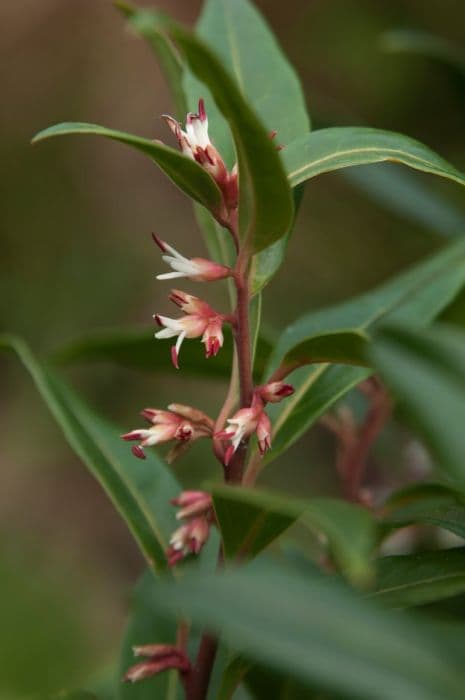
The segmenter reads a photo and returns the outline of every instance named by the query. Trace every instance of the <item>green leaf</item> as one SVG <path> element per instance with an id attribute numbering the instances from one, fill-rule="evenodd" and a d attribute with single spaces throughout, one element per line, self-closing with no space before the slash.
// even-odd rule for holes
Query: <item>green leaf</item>
<path id="1" fill-rule="evenodd" d="M 228 559 L 254 557 L 297 520 L 319 535 L 324 535 L 328 542 L 330 552 L 341 570 L 348 578 L 356 583 L 364 584 L 369 580 L 371 572 L 370 558 L 376 541 L 376 528 L 372 517 L 366 509 L 334 499 L 292 499 L 275 494 L 255 489 L 238 488 L 222 485 L 213 485 L 211 489 L 215 510 L 222 536 L 225 555 Z"/>
<path id="2" fill-rule="evenodd" d="M 287 146 L 283 151 L 283 159 L 290 183 L 295 186 L 315 176 L 343 168 L 385 161 L 400 163 L 414 169 L 440 176 L 465 186 L 465 176 L 433 151 L 418 141 L 398 133 L 365 127 L 333 127 L 315 131 Z"/>
<path id="3" fill-rule="evenodd" d="M 341 330 L 312 335 L 307 339 L 298 344 L 283 357 L 282 365 L 298 366 L 326 362 L 359 365 L 363 366 L 368 364 L 366 354 L 369 341 L 369 337 L 363 329 L 345 330 Z"/>
<path id="4" fill-rule="evenodd" d="M 448 598 L 465 592 L 465 548 L 456 548 L 440 551 L 424 552 L 411 555 L 385 557 L 377 561 L 377 583 L 376 590 L 371 596 L 385 605 L 394 608 L 402 608 L 424 604 Z"/>
<path id="5" fill-rule="evenodd" d="M 380 330 L 373 345 L 371 356 L 383 379 L 401 401 L 412 425 L 422 437 L 431 450 L 441 468 L 453 479 L 463 484 L 465 480 L 465 445 L 464 422 L 465 390 L 465 332 L 439 325 L 432 329 L 419 332 L 403 326 L 390 326 Z"/>
<path id="6" fill-rule="evenodd" d="M 187 111 L 186 101 L 182 85 L 184 69 L 179 54 L 169 36 L 169 28 L 172 20 L 161 11 L 152 9 L 140 8 L 121 0 L 116 0 L 115 5 L 127 19 L 133 30 L 146 40 L 156 57 L 169 87 L 171 89 L 176 108 L 176 113 L 179 119 L 184 119 Z"/>
<path id="7" fill-rule="evenodd" d="M 403 320 L 417 327 L 431 322 L 454 298 L 465 283 L 465 241 L 458 240 L 434 255 L 372 291 L 338 305 L 306 314 L 286 329 L 277 344 L 265 376 L 269 376 L 295 347 L 309 339 L 349 330 L 370 334 L 375 326 L 383 320 Z M 329 366 L 322 363 L 309 369 L 302 368 L 290 377 L 296 389 L 296 393 L 281 403 L 270 407 L 270 413 L 274 420 L 273 448 L 265 459 L 270 462 L 294 442 L 331 406 L 352 388 L 369 375 L 369 370 L 356 367 Z"/>
<path id="8" fill-rule="evenodd" d="M 382 47 L 389 52 L 398 53 L 418 54 L 441 61 L 448 66 L 455 69 L 465 76 L 465 52 L 462 46 L 458 44 L 425 31 L 405 29 L 396 29 L 384 33 L 381 38 Z"/>
<path id="9" fill-rule="evenodd" d="M 155 341 L 152 330 L 112 330 L 95 332 L 74 341 L 55 351 L 52 357 L 53 361 L 60 364 L 103 361 L 113 363 L 126 368 L 155 372 L 173 371 L 169 350 L 166 343 Z M 228 379 L 230 374 L 233 350 L 233 339 L 229 328 L 224 328 L 225 343 L 217 357 L 206 360 L 203 347 L 198 343 L 184 343 L 180 363 L 183 373 L 214 379 Z M 271 342 L 262 336 L 258 336 L 255 358 L 255 370 L 258 375 L 262 374 L 271 351 Z"/>
<path id="10" fill-rule="evenodd" d="M 73 390 L 36 359 L 24 342 L 11 336 L 0 336 L 0 349 L 13 350 L 31 375 L 36 387 L 64 434 L 71 447 L 82 460 L 104 489 L 127 524 L 150 566 L 157 570 L 166 570 L 166 558 L 164 553 L 170 535 L 176 527 L 174 512 L 168 501 L 179 492 L 180 487 L 174 477 L 163 462 L 152 453 L 144 461 L 134 458 L 127 446 L 120 440 L 119 431 L 96 414 L 75 394 Z"/>
<path id="11" fill-rule="evenodd" d="M 432 232 L 436 235 L 462 235 L 465 230 L 465 212 L 460 210 L 451 200 L 443 196 L 436 190 L 419 179 L 415 173 L 390 163 L 386 164 L 381 164 L 362 166 L 346 169 L 341 172 L 345 179 L 386 210 L 424 229 Z"/>
<path id="12" fill-rule="evenodd" d="M 367 600 L 362 599 L 330 578 L 319 575 L 303 577 L 296 572 L 284 572 L 276 566 L 255 565 L 214 577 L 191 577 L 178 585 L 164 584 L 159 588 L 156 607 L 173 615 L 185 614 L 198 623 L 220 632 L 222 639 L 249 657 L 312 685 L 317 684 L 353 697 L 370 700 L 462 700 L 465 680 L 462 654 L 444 643 L 444 634 L 425 621 L 398 613 L 394 616 Z"/>
<path id="13" fill-rule="evenodd" d="M 50 700 L 99 700 L 96 695 L 90 692 L 79 690 L 74 691 L 65 691 L 51 697 Z"/>
<path id="14" fill-rule="evenodd" d="M 128 145 L 148 155 L 177 186 L 190 197 L 204 206 L 208 209 L 215 211 L 219 209 L 221 202 L 221 193 L 213 179 L 204 169 L 193 160 L 185 156 L 181 152 L 161 143 L 97 125 L 84 123 L 76 123 L 70 122 L 52 126 L 40 132 L 31 141 L 35 143 L 54 136 L 82 134 L 102 136 Z"/>
<path id="15" fill-rule="evenodd" d="M 250 244 L 253 252 L 258 252 L 275 242 L 287 233 L 293 221 L 293 199 L 279 155 L 266 130 L 242 95 L 240 89 L 235 80 L 224 67 L 214 52 L 202 41 L 176 25 L 172 30 L 172 35 L 180 47 L 192 72 L 207 85 L 220 111 L 227 120 L 233 135 L 238 154 L 241 189 L 240 215 L 243 236 Z"/>
<path id="16" fill-rule="evenodd" d="M 398 528 L 417 523 L 423 523 L 433 525 L 448 530 L 461 537 L 465 538 L 465 492 L 451 486 L 439 483 L 419 483 L 397 491 L 391 496 L 383 507 L 383 524 L 388 528 Z"/>
<path id="17" fill-rule="evenodd" d="M 176 622 L 153 613 L 153 607 L 156 600 L 158 580 L 154 577 L 152 571 L 148 570 L 140 579 L 133 593 L 130 617 L 124 635 L 120 655 L 118 676 L 120 680 L 130 667 L 142 660 L 135 657 L 132 650 L 133 646 L 157 643 L 176 643 Z M 118 700 L 152 700 L 157 697 L 166 700 L 175 700 L 177 696 L 178 676 L 177 672 L 163 673 L 139 683 L 118 683 L 119 691 L 117 696 Z"/>
<path id="18" fill-rule="evenodd" d="M 235 656 L 229 663 L 225 669 L 222 678 L 221 686 L 220 686 L 216 700 L 232 700 L 235 696 L 235 692 L 238 686 L 247 672 L 252 666 L 251 662 L 248 661 L 239 656 Z"/>
<path id="19" fill-rule="evenodd" d="M 252 3 L 245 0 L 208 0 L 204 4 L 201 16 L 196 26 L 196 32 L 216 53 L 238 84 L 243 95 L 269 131 L 277 130 L 276 142 L 285 145 L 310 132 L 310 123 L 303 92 L 299 79 L 266 22 Z M 215 144 L 231 167 L 234 162 L 235 154 L 230 131 L 220 112 L 200 81 L 190 73 L 186 73 L 184 86 L 190 105 L 194 108 L 200 95 L 206 96 L 210 120 L 210 127 Z M 283 239 L 254 256 L 251 276 L 253 293 L 263 288 L 279 268 L 285 253 L 286 243 Z M 216 232 L 219 238 L 224 237 L 224 232 Z"/>

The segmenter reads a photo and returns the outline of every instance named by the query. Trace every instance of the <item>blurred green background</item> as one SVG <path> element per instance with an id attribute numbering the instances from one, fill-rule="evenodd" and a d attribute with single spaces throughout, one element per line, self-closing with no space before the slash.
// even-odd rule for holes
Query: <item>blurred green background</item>
<path id="1" fill-rule="evenodd" d="M 104 0 L 18 0 L 0 3 L 2 106 L 0 114 L 2 268 L 0 297 L 2 328 L 22 335 L 43 355 L 92 330 L 150 326 L 153 312 L 169 313 L 167 285 L 154 280 L 163 265 L 149 235 L 153 229 L 189 256 L 205 254 L 189 203 L 146 159 L 121 145 L 92 139 L 70 138 L 29 146 L 32 135 L 52 123 L 69 120 L 93 122 L 172 142 L 159 115 L 172 110 L 169 94 L 149 48 L 129 31 L 114 7 Z M 2 488 L 0 495 L 0 698 L 11 700 L 72 687 L 101 672 L 114 659 L 131 587 L 144 566 L 127 532 L 100 489 L 72 453 L 16 360 L 1 357 Z M 465 38 L 465 5 L 457 0 L 289 0 L 257 2 L 301 76 L 315 126 L 360 124 L 399 131 L 418 138 L 464 171 L 465 74 L 424 56 L 383 51 L 382 32 L 403 27 L 427 31 L 463 45 Z M 327 175 L 310 183 L 285 265 L 264 296 L 264 323 L 272 335 L 304 311 L 360 293 L 444 243 L 449 234 L 465 232 L 465 203 L 460 187 L 410 172 L 408 183 L 398 180 L 399 193 L 420 217 L 406 216 L 374 201 L 350 176 Z M 103 364 L 71 368 L 67 373 L 95 405 L 126 429 L 138 426 L 138 410 L 146 405 L 162 407 L 169 402 L 197 403 L 214 413 L 225 389 L 221 382 L 191 379 L 171 371 L 152 376 Z M 331 438 L 319 427 L 269 469 L 265 482 L 291 490 L 335 492 Z M 207 450 L 197 447 L 174 467 L 186 485 L 215 474 L 216 467 Z M 201 2 L 167 0 L 145 5 L 162 8 L 188 24 L 195 22 Z M 377 459 L 389 460 L 390 440 L 383 441 Z M 435 208 L 428 191 L 441 198 L 441 208 Z"/>

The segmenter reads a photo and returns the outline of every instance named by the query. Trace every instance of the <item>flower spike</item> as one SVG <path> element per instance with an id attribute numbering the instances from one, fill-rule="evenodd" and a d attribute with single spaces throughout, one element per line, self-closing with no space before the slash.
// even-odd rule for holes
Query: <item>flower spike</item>
<path id="1" fill-rule="evenodd" d="M 181 278 L 187 278 L 191 280 L 203 282 L 224 279 L 232 275 L 232 270 L 228 267 L 204 258 L 195 258 L 189 259 L 183 256 L 174 248 L 160 238 L 154 233 L 152 233 L 153 240 L 163 253 L 170 253 L 162 256 L 163 261 L 171 267 L 173 271 L 157 275 L 157 279 L 162 280 Z"/>

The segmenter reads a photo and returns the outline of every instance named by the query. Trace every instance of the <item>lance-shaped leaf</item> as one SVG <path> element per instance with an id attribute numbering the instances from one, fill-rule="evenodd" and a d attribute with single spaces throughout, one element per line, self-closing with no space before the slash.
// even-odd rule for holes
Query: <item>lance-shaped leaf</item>
<path id="1" fill-rule="evenodd" d="M 465 185 L 465 176 L 445 160 L 425 145 L 409 137 L 397 133 L 365 127 L 333 127 L 315 131 L 287 146 L 283 151 L 283 159 L 290 183 L 295 186 L 315 176 L 343 168 L 387 161 L 400 163 L 414 169 L 439 176 Z"/>
<path id="2" fill-rule="evenodd" d="M 210 210 L 215 212 L 219 210 L 221 205 L 221 193 L 213 179 L 200 165 L 180 152 L 162 143 L 93 124 L 69 122 L 52 126 L 40 132 L 34 137 L 32 142 L 35 143 L 51 137 L 67 135 L 83 134 L 100 136 L 123 143 L 149 156 L 172 181 L 184 192 L 190 197 Z"/>
<path id="3" fill-rule="evenodd" d="M 445 550 L 419 553 L 411 555 L 391 556 L 380 559 L 376 562 L 377 572 L 377 583 L 375 592 L 369 596 L 389 607 L 400 608 L 426 604 L 465 593 L 465 547 Z"/>
<path id="4" fill-rule="evenodd" d="M 465 492 L 450 485 L 438 483 L 423 483 L 409 486 L 394 493 L 383 506 L 381 525 L 389 531 L 393 529 L 403 527 L 417 523 L 423 523 L 433 525 L 452 532 L 461 537 L 465 538 Z"/>
<path id="5" fill-rule="evenodd" d="M 254 557 L 297 520 L 317 534 L 324 535 L 328 543 L 329 551 L 344 574 L 355 583 L 364 584 L 369 580 L 371 573 L 370 559 L 376 539 L 376 527 L 373 519 L 366 509 L 334 499 L 293 499 L 260 490 L 215 485 L 211 488 L 215 510 L 221 532 L 225 556 L 231 559 Z"/>
<path id="6" fill-rule="evenodd" d="M 277 344 L 266 374 L 267 378 L 294 348 L 309 339 L 326 336 L 325 343 L 329 343 L 331 333 L 338 340 L 338 333 L 349 330 L 370 335 L 377 324 L 387 320 L 402 320 L 416 327 L 428 324 L 450 303 L 465 284 L 465 241 L 459 240 L 431 257 L 370 292 L 336 306 L 307 314 L 286 329 Z M 269 406 L 274 423 L 273 448 L 265 459 L 272 460 L 297 439 L 332 405 L 357 384 L 369 375 L 369 370 L 357 367 L 319 364 L 311 368 L 302 368 L 290 377 L 297 391 L 280 404 Z"/>
<path id="7" fill-rule="evenodd" d="M 148 563 L 155 570 L 166 569 L 165 551 L 170 534 L 176 527 L 174 511 L 169 502 L 180 491 L 180 486 L 164 463 L 153 454 L 148 454 L 146 460 L 135 459 L 128 448 L 120 439 L 120 432 L 92 411 L 73 390 L 37 360 L 27 346 L 19 339 L 9 336 L 0 336 L 0 348 L 14 351 L 30 374 L 36 387 L 64 434 L 71 447 L 82 460 L 104 489 L 131 531 Z"/>
<path id="8" fill-rule="evenodd" d="M 410 422 L 422 437 L 435 457 L 439 466 L 454 480 L 463 485 L 465 481 L 465 435 L 464 431 L 465 409 L 465 332 L 439 325 L 429 330 L 415 331 L 403 325 L 393 325 L 380 330 L 373 345 L 371 356 L 382 377 L 405 407 Z"/>
<path id="9" fill-rule="evenodd" d="M 465 51 L 461 45 L 425 31 L 406 29 L 395 29 L 384 33 L 381 37 L 381 47 L 390 52 L 397 53 L 417 54 L 437 60 L 459 72 L 465 78 Z"/>
<path id="10" fill-rule="evenodd" d="M 197 37 L 176 25 L 171 32 L 182 52 L 191 70 L 209 89 L 220 111 L 228 121 L 238 153 L 241 188 L 241 225 L 243 236 L 249 243 L 253 252 L 258 252 L 281 238 L 289 231 L 293 218 L 293 200 L 290 188 L 278 153 L 264 126 L 243 96 L 235 80 L 224 67 L 215 53 Z"/>
<path id="11" fill-rule="evenodd" d="M 179 584 L 164 584 L 158 588 L 156 607 L 173 615 L 183 614 L 221 634 L 222 639 L 249 657 L 308 683 L 364 700 L 462 700 L 465 681 L 462 650 L 454 646 L 446 635 L 432 623 L 400 613 L 394 615 L 347 589 L 331 578 L 307 573 L 305 577 L 295 571 L 283 571 L 276 565 L 255 564 L 221 575 L 206 577 L 190 577 Z"/>
<path id="12" fill-rule="evenodd" d="M 310 131 L 310 122 L 301 85 L 297 75 L 278 43 L 269 26 L 253 4 L 247 0 L 206 0 L 195 31 L 218 55 L 239 86 L 243 96 L 255 111 L 269 132 L 277 131 L 276 142 L 285 146 Z M 235 151 L 228 126 L 209 94 L 205 94 L 205 86 L 190 72 L 185 73 L 184 86 L 189 104 L 194 108 L 200 94 L 206 97 L 210 121 L 210 127 L 215 144 L 231 167 L 235 160 Z M 281 240 L 254 256 L 251 273 L 251 283 L 254 293 L 265 286 L 278 269 L 284 257 L 286 245 Z M 225 236 L 223 232 L 217 230 L 216 235 L 218 239 Z"/>

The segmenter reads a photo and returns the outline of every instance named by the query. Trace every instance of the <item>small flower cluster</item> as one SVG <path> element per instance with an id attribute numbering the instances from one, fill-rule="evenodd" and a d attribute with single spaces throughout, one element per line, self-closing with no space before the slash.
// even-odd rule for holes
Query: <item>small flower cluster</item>
<path id="1" fill-rule="evenodd" d="M 198 113 L 187 113 L 185 131 L 174 118 L 168 115 L 164 115 L 165 120 L 176 138 L 183 154 L 199 163 L 211 176 L 217 184 L 223 196 L 223 211 L 220 216 L 227 221 L 231 211 L 237 210 L 238 202 L 238 176 L 237 163 L 229 173 L 223 159 L 210 140 L 208 132 L 208 120 L 203 99 L 200 99 L 198 105 Z"/>
<path id="2" fill-rule="evenodd" d="M 171 669 L 176 669 L 182 673 L 186 673 L 190 670 L 191 666 L 190 662 L 185 652 L 173 645 L 167 644 L 149 644 L 133 647 L 133 652 L 136 657 L 144 657 L 145 660 L 130 667 L 124 676 L 122 681 L 128 681 L 133 683 L 150 677 L 163 671 Z"/>
<path id="3" fill-rule="evenodd" d="M 184 450 L 186 445 L 202 437 L 211 437 L 213 432 L 213 421 L 204 413 L 197 409 L 179 404 L 170 404 L 167 410 L 148 408 L 141 411 L 141 415 L 150 423 L 150 427 L 146 429 L 135 429 L 121 436 L 125 441 L 136 441 L 140 443 L 132 447 L 133 454 L 138 458 L 145 459 L 144 448 L 150 446 L 176 440 L 179 444 L 175 446 L 166 459 L 171 462 Z"/>
<path id="4" fill-rule="evenodd" d="M 170 502 L 174 505 L 180 507 L 175 519 L 187 521 L 173 533 L 167 552 L 168 566 L 173 566 L 182 559 L 191 554 L 198 554 L 208 539 L 211 524 L 215 522 L 211 497 L 208 493 L 201 491 L 185 491 Z"/>
<path id="5" fill-rule="evenodd" d="M 227 421 L 228 427 L 214 435 L 219 440 L 229 440 L 231 444 L 226 448 L 224 456 L 224 464 L 227 466 L 243 440 L 255 433 L 257 437 L 260 452 L 262 456 L 271 446 L 271 422 L 264 409 L 267 402 L 276 403 L 295 392 L 293 387 L 281 381 L 277 381 L 256 387 L 250 407 L 240 409 Z"/>

